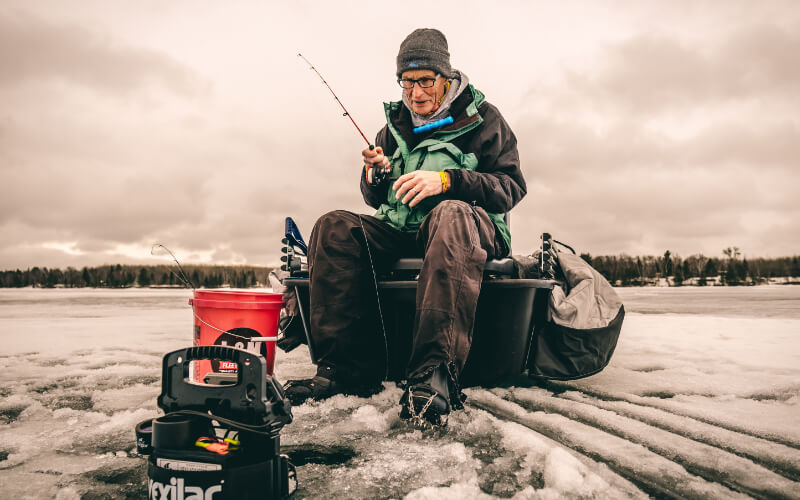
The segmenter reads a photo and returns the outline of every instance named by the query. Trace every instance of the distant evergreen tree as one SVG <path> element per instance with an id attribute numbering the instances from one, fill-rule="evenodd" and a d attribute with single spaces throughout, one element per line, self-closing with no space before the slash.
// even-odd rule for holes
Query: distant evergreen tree
<path id="1" fill-rule="evenodd" d="M 663 276 L 666 277 L 673 275 L 673 265 L 671 257 L 671 252 L 668 250 L 666 250 L 663 257 Z"/>
<path id="2" fill-rule="evenodd" d="M 633 283 L 637 279 L 637 275 L 635 267 L 627 265 L 622 266 L 621 279 L 623 286 L 627 286 Z"/>
<path id="3" fill-rule="evenodd" d="M 113 265 L 107 269 L 106 276 L 104 281 L 104 285 L 108 287 L 118 287 L 118 280 Z"/>
<path id="4" fill-rule="evenodd" d="M 734 264 L 727 267 L 725 272 L 724 279 L 724 284 L 731 286 L 735 286 L 741 284 L 741 275 L 740 277 L 738 266 Z"/>
<path id="5" fill-rule="evenodd" d="M 703 270 L 701 277 L 707 277 L 718 276 L 719 272 L 716 259 L 709 259 L 706 263 Z"/>
<path id="6" fill-rule="evenodd" d="M 763 265 L 763 259 L 756 259 L 755 261 L 751 261 L 749 274 L 750 278 L 754 284 L 764 283 L 768 280 L 764 274 Z"/>
<path id="7" fill-rule="evenodd" d="M 82 270 L 81 274 L 81 278 L 84 284 L 84 286 L 95 286 L 93 282 L 92 278 L 87 267 L 83 267 Z"/>
<path id="8" fill-rule="evenodd" d="M 676 267 L 675 270 L 673 277 L 673 282 L 675 286 L 682 286 L 684 279 L 683 271 L 682 267 Z"/>
<path id="9" fill-rule="evenodd" d="M 29 281 L 28 279 L 30 285 L 35 287 L 37 286 L 41 286 L 42 281 L 41 276 L 42 278 L 42 270 L 38 267 L 35 266 L 30 270 L 29 275 Z"/>
<path id="10" fill-rule="evenodd" d="M 137 278 L 137 282 L 139 286 L 144 287 L 149 287 L 151 284 L 151 279 L 150 274 L 146 268 L 142 267 L 139 272 L 139 274 Z"/>
<path id="11" fill-rule="evenodd" d="M 49 288 L 53 288 L 56 284 L 63 283 L 63 273 L 58 269 L 48 269 L 45 279 L 44 286 Z"/>
<path id="12" fill-rule="evenodd" d="M 12 282 L 12 286 L 17 287 L 21 287 L 26 286 L 24 279 L 23 274 L 18 268 L 14 273 Z"/>
<path id="13" fill-rule="evenodd" d="M 73 287 L 80 286 L 80 277 L 79 273 L 75 268 L 70 266 L 66 269 L 63 273 L 62 283 L 67 287 Z"/>

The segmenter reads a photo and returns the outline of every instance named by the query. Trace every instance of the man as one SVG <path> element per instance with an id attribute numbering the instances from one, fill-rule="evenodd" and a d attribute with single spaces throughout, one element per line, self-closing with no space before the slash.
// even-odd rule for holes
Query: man
<path id="1" fill-rule="evenodd" d="M 408 385 L 401 402 L 401 418 L 420 416 L 435 424 L 444 422 L 451 409 L 462 407 L 458 378 L 470 349 L 474 318 L 485 261 L 509 255 L 510 235 L 503 216 L 525 196 L 526 188 L 519 163 L 515 136 L 496 108 L 484 100 L 483 94 L 471 85 L 464 73 L 451 68 L 446 36 L 434 29 L 416 29 L 402 42 L 397 58 L 397 74 L 403 100 L 385 104 L 387 123 L 376 137 L 376 148 L 362 151 L 361 191 L 366 202 L 379 210 L 373 217 L 335 210 L 319 218 L 312 232 L 309 247 L 310 291 L 310 329 L 315 345 L 318 369 L 315 378 L 287 383 L 287 395 L 297 404 L 309 398 L 320 400 L 340 393 L 367 396 L 380 390 L 387 366 L 386 341 L 379 316 L 373 271 L 387 268 L 400 257 L 423 256 L 423 265 L 419 273 L 412 351 L 407 370 Z"/>

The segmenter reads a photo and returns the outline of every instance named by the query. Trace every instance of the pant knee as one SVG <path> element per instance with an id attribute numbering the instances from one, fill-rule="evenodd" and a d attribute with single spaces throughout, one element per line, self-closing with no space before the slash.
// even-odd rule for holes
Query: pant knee
<path id="1" fill-rule="evenodd" d="M 476 225 L 475 218 L 471 205 L 465 202 L 457 200 L 447 200 L 438 204 L 431 212 L 425 222 L 424 233 L 427 240 L 427 245 L 448 245 L 455 244 L 460 246 L 474 244 L 473 237 Z"/>
<path id="2" fill-rule="evenodd" d="M 312 231 L 311 241 L 313 245 L 332 242 L 347 243 L 353 240 L 352 229 L 357 224 L 353 222 L 354 218 L 353 214 L 347 211 L 341 210 L 335 210 L 322 215 L 316 222 Z"/>
<path id="3" fill-rule="evenodd" d="M 313 265 L 321 255 L 328 256 L 358 254 L 359 243 L 353 233 L 353 214 L 343 210 L 336 210 L 327 213 L 318 218 L 313 228 L 309 242 L 309 264 Z"/>
<path id="4" fill-rule="evenodd" d="M 438 219 L 442 218 L 446 221 L 461 217 L 472 217 L 472 206 L 466 202 L 459 200 L 445 200 L 437 204 L 431 211 L 429 216 Z"/>
<path id="5" fill-rule="evenodd" d="M 321 233 L 326 233 L 335 228 L 345 223 L 348 219 L 352 218 L 352 213 L 342 210 L 334 210 L 319 217 L 316 221 L 312 232 Z"/>

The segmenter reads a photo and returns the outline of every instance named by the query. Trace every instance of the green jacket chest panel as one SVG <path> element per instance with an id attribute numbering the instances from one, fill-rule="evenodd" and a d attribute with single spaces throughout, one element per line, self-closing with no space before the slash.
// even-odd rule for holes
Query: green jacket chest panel
<path id="1" fill-rule="evenodd" d="M 398 147 L 391 160 L 394 178 L 418 170 L 438 172 L 450 169 L 462 169 L 475 170 L 479 162 L 473 153 L 466 154 L 451 143 L 428 139 L 406 154 Z M 445 193 L 427 198 L 412 208 L 396 199 L 396 191 L 390 186 L 388 190 L 386 202 L 379 208 L 376 217 L 383 219 L 398 229 L 408 231 L 417 231 L 426 215 L 440 202 L 446 199 L 452 199 L 449 193 Z"/>
<path id="2" fill-rule="evenodd" d="M 478 127 L 483 123 L 483 119 L 479 116 L 466 125 L 458 129 L 437 131 L 410 150 L 406 141 L 393 125 L 390 114 L 399 103 L 390 103 L 385 106 L 388 127 L 398 146 L 391 158 L 392 177 L 396 178 L 408 173 L 419 170 L 440 172 L 450 169 L 458 169 L 477 170 L 478 160 L 474 153 L 465 153 L 450 141 Z M 441 201 L 454 198 L 450 192 L 427 198 L 412 208 L 396 199 L 396 192 L 390 185 L 386 200 L 379 208 L 375 217 L 388 223 L 397 229 L 404 231 L 416 232 L 429 212 Z M 502 214 L 490 214 L 490 216 L 510 248 L 510 234 Z M 477 107 L 484 97 L 480 92 L 469 86 L 476 98 L 467 110 L 467 114 L 471 117 L 477 115 Z"/>

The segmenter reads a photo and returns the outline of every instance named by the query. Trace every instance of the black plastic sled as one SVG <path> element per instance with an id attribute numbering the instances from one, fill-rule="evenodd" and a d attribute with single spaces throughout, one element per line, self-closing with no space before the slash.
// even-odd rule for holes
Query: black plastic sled
<path id="1" fill-rule="evenodd" d="M 460 378 L 461 386 L 493 386 L 505 379 L 523 374 L 539 379 L 575 379 L 595 374 L 607 365 L 615 348 L 624 313 L 620 306 L 619 320 L 603 327 L 580 330 L 565 328 L 554 322 L 552 294 L 556 286 L 568 294 L 569 288 L 565 273 L 548 270 L 546 266 L 558 266 L 560 261 L 555 251 L 549 252 L 550 236 L 545 233 L 539 258 L 546 261 L 539 265 L 526 267 L 515 257 L 487 261 L 478 302 L 471 349 Z M 399 259 L 390 270 L 378 275 L 378 288 L 389 350 L 389 380 L 399 381 L 404 378 L 406 363 L 410 356 L 418 274 L 422 264 L 422 258 Z M 281 268 L 289 274 L 282 280 L 288 294 L 294 294 L 302 327 L 303 342 L 308 344 L 312 361 L 315 359 L 313 341 L 309 326 L 309 280 L 306 258 L 307 248 L 294 222 L 287 218 Z"/>

